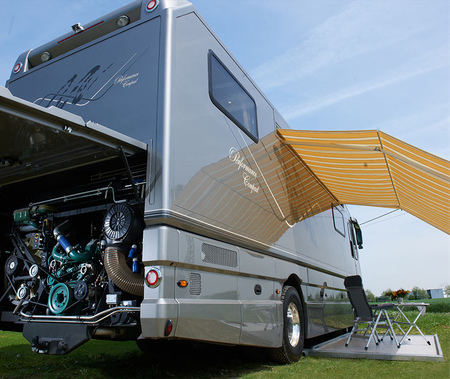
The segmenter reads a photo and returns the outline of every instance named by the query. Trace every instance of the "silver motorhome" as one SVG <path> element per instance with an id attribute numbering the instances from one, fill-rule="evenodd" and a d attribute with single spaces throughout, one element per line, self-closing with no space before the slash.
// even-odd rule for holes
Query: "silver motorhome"
<path id="1" fill-rule="evenodd" d="M 288 146 L 281 142 L 275 129 L 288 128 L 287 124 L 190 3 L 184 0 L 137 1 L 86 25 L 74 24 L 72 32 L 19 56 L 5 88 L 0 87 L 0 251 L 1 265 L 0 298 L 1 328 L 20 328 L 35 352 L 64 355 L 91 338 L 136 339 L 142 348 L 152 347 L 157 340 L 174 339 L 266 347 L 277 361 L 290 362 L 300 358 L 304 340 L 347 328 L 352 322 L 352 312 L 342 280 L 347 276 L 360 273 L 358 260 L 359 228 L 344 206 L 335 203 L 331 193 L 324 199 L 323 186 Z"/>

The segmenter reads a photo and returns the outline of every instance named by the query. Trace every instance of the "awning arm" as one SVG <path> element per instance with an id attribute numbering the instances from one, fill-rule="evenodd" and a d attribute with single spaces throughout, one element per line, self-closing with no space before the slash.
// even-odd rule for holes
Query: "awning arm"
<path id="1" fill-rule="evenodd" d="M 393 190 L 398 203 L 399 208 L 402 209 L 402 204 L 398 195 L 398 193 L 396 187 L 395 182 L 392 175 L 386 152 L 384 150 L 382 141 L 378 130 L 377 129 L 377 134 L 380 145 L 380 150 L 383 154 L 386 165 L 390 180 L 392 184 L 392 188 Z"/>

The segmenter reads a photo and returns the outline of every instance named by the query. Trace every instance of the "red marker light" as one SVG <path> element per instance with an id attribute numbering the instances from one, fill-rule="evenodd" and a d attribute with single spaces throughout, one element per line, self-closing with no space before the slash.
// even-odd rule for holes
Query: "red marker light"
<path id="1" fill-rule="evenodd" d="M 152 267 L 148 272 L 146 276 L 146 284 L 151 288 L 153 288 L 158 287 L 162 279 L 162 277 L 161 273 L 159 269 L 155 267 Z"/>
<path id="2" fill-rule="evenodd" d="M 152 0 L 148 2 L 146 6 L 146 10 L 147 12 L 151 12 L 155 10 L 159 4 L 159 0 Z"/>
<path id="3" fill-rule="evenodd" d="M 165 336 L 169 336 L 169 335 L 171 332 L 173 327 L 172 322 L 169 318 L 166 323 L 164 334 Z"/>
<path id="4" fill-rule="evenodd" d="M 19 62 L 14 66 L 13 71 L 16 74 L 20 72 L 22 67 L 22 63 L 20 62 Z"/>

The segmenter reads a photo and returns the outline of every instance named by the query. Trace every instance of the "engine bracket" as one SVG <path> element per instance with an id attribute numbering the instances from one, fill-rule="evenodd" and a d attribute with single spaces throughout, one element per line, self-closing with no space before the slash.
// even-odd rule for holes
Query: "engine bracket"
<path id="1" fill-rule="evenodd" d="M 90 340 L 92 335 L 91 326 L 80 324 L 38 323 L 34 323 L 30 324 L 24 324 L 23 329 L 23 335 L 30 343 L 33 351 L 42 354 L 63 355 L 68 353 Z M 40 336 L 52 336 L 51 338 Z"/>

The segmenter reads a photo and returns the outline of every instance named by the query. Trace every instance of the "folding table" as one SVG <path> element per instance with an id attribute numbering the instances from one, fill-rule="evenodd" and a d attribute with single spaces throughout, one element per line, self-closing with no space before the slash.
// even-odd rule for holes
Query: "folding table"
<path id="1" fill-rule="evenodd" d="M 430 341 L 428 341 L 422 332 L 419 328 L 416 323 L 417 323 L 418 319 L 426 313 L 426 307 L 431 304 L 425 303 L 414 303 L 399 303 L 395 304 L 396 309 L 397 307 L 398 312 L 396 316 L 392 321 L 392 325 L 397 325 L 402 332 L 403 336 L 399 343 L 399 348 L 402 343 L 407 337 L 411 330 L 415 327 L 427 343 L 431 345 Z M 415 318 L 413 322 L 407 317 L 403 311 L 407 307 L 416 307 L 419 311 L 418 315 Z M 401 326 L 401 325 L 409 327 L 405 332 Z"/>

